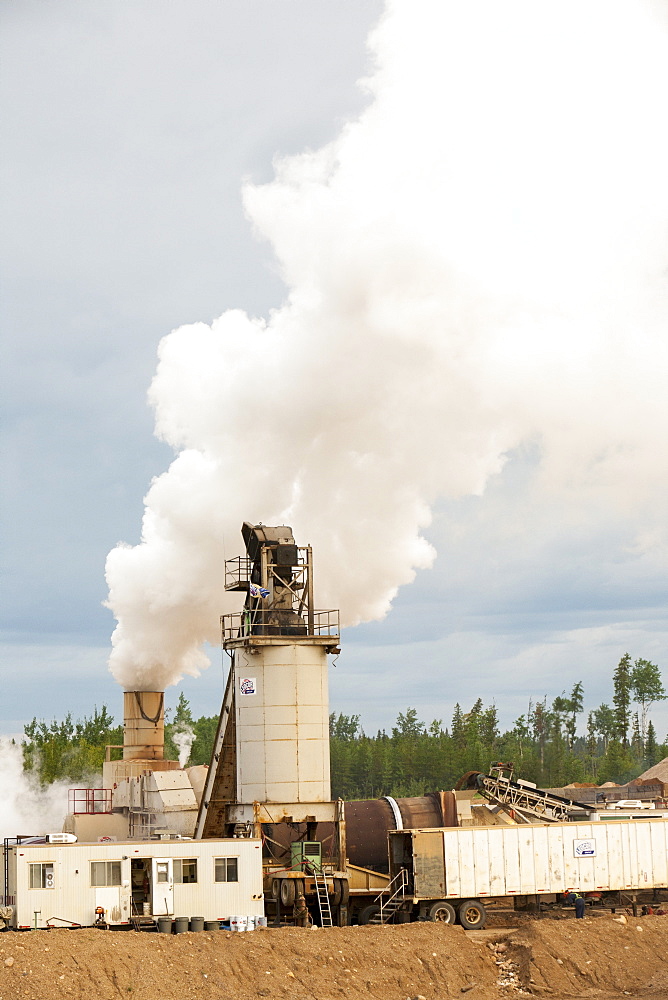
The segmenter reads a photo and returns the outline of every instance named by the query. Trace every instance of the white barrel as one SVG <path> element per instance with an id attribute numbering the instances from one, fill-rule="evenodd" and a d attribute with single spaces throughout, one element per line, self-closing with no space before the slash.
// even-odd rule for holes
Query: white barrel
<path id="1" fill-rule="evenodd" d="M 245 932 L 247 928 L 247 917 L 240 915 L 234 915 L 230 917 L 230 925 L 231 931 L 240 932 Z"/>
<path id="2" fill-rule="evenodd" d="M 253 931 L 256 926 L 256 920 L 255 916 L 249 916 L 245 919 L 247 919 L 247 925 L 246 927 L 247 931 Z"/>
<path id="3" fill-rule="evenodd" d="M 263 927 L 267 927 L 267 916 L 257 916 L 255 919 L 255 924 L 256 928 Z"/>

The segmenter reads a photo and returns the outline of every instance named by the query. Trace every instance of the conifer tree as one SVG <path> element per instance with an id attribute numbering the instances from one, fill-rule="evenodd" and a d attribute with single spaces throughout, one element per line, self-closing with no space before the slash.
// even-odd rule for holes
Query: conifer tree
<path id="1" fill-rule="evenodd" d="M 645 742 L 644 763 L 647 769 L 652 767 L 659 762 L 660 758 L 654 725 L 650 720 L 647 728 L 647 732 Z"/>
<path id="2" fill-rule="evenodd" d="M 631 654 L 625 653 L 622 657 L 613 675 L 613 685 L 614 689 L 613 700 L 615 719 L 615 736 L 625 749 L 628 745 L 628 734 L 630 719 L 631 691 Z"/>
<path id="3" fill-rule="evenodd" d="M 596 725 L 594 712 L 590 711 L 588 715 L 587 726 L 586 749 L 591 777 L 595 780 L 596 772 L 596 759 L 598 747 L 598 742 L 596 736 Z"/>

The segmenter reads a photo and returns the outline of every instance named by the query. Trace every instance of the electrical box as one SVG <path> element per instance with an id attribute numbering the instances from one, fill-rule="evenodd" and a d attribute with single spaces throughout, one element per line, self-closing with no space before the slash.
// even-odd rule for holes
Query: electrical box
<path id="1" fill-rule="evenodd" d="M 322 846 L 321 842 L 300 841 L 291 843 L 291 865 L 293 869 L 308 871 L 309 864 L 319 869 L 322 867 Z"/>

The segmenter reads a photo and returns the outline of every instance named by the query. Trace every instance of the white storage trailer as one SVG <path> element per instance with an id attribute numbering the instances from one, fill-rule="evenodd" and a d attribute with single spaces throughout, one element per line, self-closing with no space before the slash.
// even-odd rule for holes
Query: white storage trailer
<path id="1" fill-rule="evenodd" d="M 92 926 L 100 916 L 97 908 L 103 908 L 103 921 L 111 926 L 131 925 L 133 917 L 201 916 L 208 920 L 226 920 L 233 916 L 255 917 L 264 915 L 261 841 L 255 839 L 229 838 L 203 841 L 167 841 L 58 844 L 19 844 L 7 848 L 7 879 L 6 901 L 14 910 L 9 924 L 17 929 L 75 925 Z"/>
<path id="2" fill-rule="evenodd" d="M 668 822 L 648 817 L 646 821 L 593 823 L 580 824 L 574 823 L 481 828 L 447 828 L 389 832 L 390 873 L 397 888 L 404 880 L 402 907 L 414 916 L 453 921 L 457 915 L 464 926 L 482 927 L 485 920 L 484 901 L 500 897 L 553 897 L 570 889 L 582 892 L 632 892 L 668 887 Z"/>

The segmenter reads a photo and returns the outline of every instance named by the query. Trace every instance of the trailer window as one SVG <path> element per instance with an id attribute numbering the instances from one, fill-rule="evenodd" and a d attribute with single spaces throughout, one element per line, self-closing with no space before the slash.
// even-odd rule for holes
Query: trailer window
<path id="1" fill-rule="evenodd" d="M 30 873 L 30 889 L 55 888 L 54 869 L 54 863 L 50 862 L 32 863 L 29 865 Z"/>
<path id="2" fill-rule="evenodd" d="M 105 861 L 103 862 L 91 862 L 91 887 L 109 887 L 121 885 L 121 861 Z"/>
<path id="3" fill-rule="evenodd" d="M 189 884 L 197 882 L 197 859 L 175 859 L 173 863 L 173 877 L 175 883 Z"/>
<path id="4" fill-rule="evenodd" d="M 238 882 L 238 858 L 215 858 L 215 882 Z"/>

